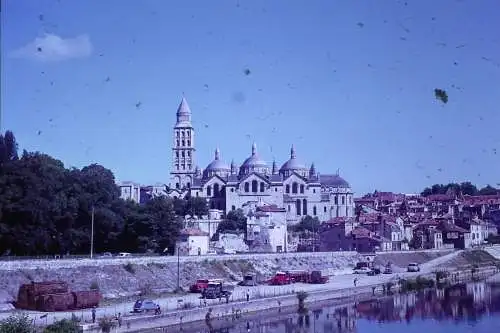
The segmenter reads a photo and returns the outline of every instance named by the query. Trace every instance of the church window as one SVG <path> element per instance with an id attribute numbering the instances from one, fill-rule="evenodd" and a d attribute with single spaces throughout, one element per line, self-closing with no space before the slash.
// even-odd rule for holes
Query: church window
<path id="1" fill-rule="evenodd" d="M 327 211 L 327 207 L 325 205 L 324 207 L 324 213 L 328 212 Z"/>
<path id="2" fill-rule="evenodd" d="M 289 204 L 288 206 L 288 210 L 290 213 L 291 209 L 291 206 Z"/>
<path id="3" fill-rule="evenodd" d="M 182 140 L 182 146 L 185 146 L 185 140 Z"/>
<path id="4" fill-rule="evenodd" d="M 191 170 L 192 166 L 191 164 L 188 164 L 188 169 Z"/>
<path id="5" fill-rule="evenodd" d="M 183 150 L 181 154 L 183 158 L 184 156 L 185 158 L 185 152 Z"/>
<path id="6" fill-rule="evenodd" d="M 275 192 L 277 192 L 277 188 L 275 186 Z"/>
<path id="7" fill-rule="evenodd" d="M 199 193 L 200 192 L 196 191 L 196 197 L 199 197 Z"/>
<path id="8" fill-rule="evenodd" d="M 244 186 L 244 190 L 245 192 L 249 192 L 249 183 L 247 182 L 245 182 Z"/>
<path id="9" fill-rule="evenodd" d="M 191 151 L 187 151 L 187 156 L 190 157 L 191 157 Z"/>
<path id="10" fill-rule="evenodd" d="M 178 183 L 176 183 L 176 189 L 180 189 L 180 184 Z"/>
<path id="11" fill-rule="evenodd" d="M 234 192 L 234 188 L 231 188 L 231 192 Z"/>
<path id="12" fill-rule="evenodd" d="M 207 189 L 207 196 L 211 196 L 212 195 L 211 186 L 208 186 Z"/>
<path id="13" fill-rule="evenodd" d="M 176 146 L 179 147 L 180 145 L 180 141 L 178 140 L 176 140 Z"/>
<path id="14" fill-rule="evenodd" d="M 215 183 L 217 184 L 214 184 L 214 196 L 217 197 L 219 196 L 219 184 Z"/>
<path id="15" fill-rule="evenodd" d="M 287 184 L 286 187 L 286 193 L 290 193 L 290 185 Z"/>
<path id="16" fill-rule="evenodd" d="M 235 205 L 231 205 L 233 206 L 231 207 L 233 211 L 236 209 Z"/>
<path id="17" fill-rule="evenodd" d="M 341 204 L 344 205 L 345 203 L 345 197 L 343 196 L 341 196 Z"/>
<path id="18" fill-rule="evenodd" d="M 313 206 L 313 215 L 316 216 L 317 214 L 317 210 L 316 206 Z"/>
<path id="19" fill-rule="evenodd" d="M 176 131 L 176 137 L 179 138 L 179 131 Z"/>
<path id="20" fill-rule="evenodd" d="M 301 215 L 301 203 L 300 199 L 297 199 L 296 202 L 296 215 Z"/>
<path id="21" fill-rule="evenodd" d="M 305 199 L 303 199 L 303 207 L 302 211 L 303 215 L 307 215 L 307 200 Z"/>
<path id="22" fill-rule="evenodd" d="M 304 193 L 304 186 L 302 183 L 300 186 L 300 193 Z"/>
<path id="23" fill-rule="evenodd" d="M 334 204 L 337 205 L 338 205 L 338 197 L 336 194 L 334 197 Z"/>
<path id="24" fill-rule="evenodd" d="M 176 164 L 176 170 L 179 170 L 179 164 Z"/>
<path id="25" fill-rule="evenodd" d="M 185 170 L 186 166 L 185 164 L 182 164 L 182 170 Z"/>
<path id="26" fill-rule="evenodd" d="M 293 194 L 297 194 L 298 192 L 298 185 L 295 181 L 292 185 L 292 192 Z"/>
<path id="27" fill-rule="evenodd" d="M 215 204 L 212 200 L 211 205 L 211 209 L 215 209 Z"/>
<path id="28" fill-rule="evenodd" d="M 186 137 L 185 136 L 185 132 L 183 130 L 181 133 L 182 138 Z"/>
<path id="29" fill-rule="evenodd" d="M 179 158 L 179 153 L 180 152 L 176 151 L 176 157 Z"/>
<path id="30" fill-rule="evenodd" d="M 252 192 L 255 193 L 258 191 L 257 184 L 258 184 L 257 180 L 253 180 L 252 183 Z"/>
<path id="31" fill-rule="evenodd" d="M 262 181 L 260 184 L 260 192 L 264 192 L 265 188 L 265 185 Z"/>
<path id="32" fill-rule="evenodd" d="M 190 146 L 191 146 L 191 140 L 187 140 L 187 145 Z"/>
<path id="33" fill-rule="evenodd" d="M 190 182 L 187 182 L 187 188 L 190 188 L 191 186 Z"/>
<path id="34" fill-rule="evenodd" d="M 191 136 L 191 132 L 189 131 L 187 131 L 187 137 L 190 138 Z"/>

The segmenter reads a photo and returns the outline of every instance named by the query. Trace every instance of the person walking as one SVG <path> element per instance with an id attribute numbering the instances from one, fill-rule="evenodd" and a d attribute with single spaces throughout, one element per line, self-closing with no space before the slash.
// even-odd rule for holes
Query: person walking
<path id="1" fill-rule="evenodd" d="M 356 278 L 354 278 L 353 284 L 354 282 L 354 287 L 358 286 L 357 285 L 358 279 Z"/>
<path id="2" fill-rule="evenodd" d="M 96 309 L 94 306 L 92 309 L 92 323 L 95 323 L 96 321 Z"/>

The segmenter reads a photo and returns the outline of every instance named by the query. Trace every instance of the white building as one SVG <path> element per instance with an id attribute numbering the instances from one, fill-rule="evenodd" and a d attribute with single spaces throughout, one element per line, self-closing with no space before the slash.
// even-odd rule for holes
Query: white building
<path id="1" fill-rule="evenodd" d="M 349 217 L 354 216 L 354 206 L 353 193 L 348 182 L 337 174 L 319 174 L 312 163 L 308 168 L 298 160 L 293 145 L 290 152 L 290 157 L 279 169 L 275 161 L 270 167 L 258 154 L 256 144 L 252 144 L 251 155 L 238 167 L 233 161 L 229 166 L 223 162 L 219 149 L 215 150 L 214 158 L 203 171 L 196 166 L 195 130 L 191 122 L 191 111 L 184 97 L 177 111 L 177 118 L 173 135 L 171 183 L 167 192 L 170 197 L 183 197 L 187 195 L 206 198 L 210 208 L 228 211 L 243 208 L 245 204 L 261 200 L 267 205 L 273 204 L 280 208 L 286 208 L 286 223 L 297 223 L 306 215 L 316 216 L 321 221 L 326 221 L 334 217 Z"/>
<path id="2" fill-rule="evenodd" d="M 251 244 L 250 247 L 253 251 L 266 252 L 287 252 L 287 240 L 288 236 L 286 216 L 286 210 L 275 205 L 263 205 L 261 200 L 254 210 L 249 211 L 247 221 L 247 242 Z"/>
<path id="3" fill-rule="evenodd" d="M 137 203 L 141 202 L 140 201 L 141 193 L 141 188 L 140 184 L 134 182 L 128 181 L 118 182 L 118 186 L 120 190 L 120 197 L 124 200 L 131 200 Z"/>
<path id="4" fill-rule="evenodd" d="M 209 249 L 209 234 L 200 230 L 192 228 L 193 229 L 187 229 L 181 230 L 179 237 L 176 243 L 175 254 L 179 253 L 181 255 L 206 255 Z"/>

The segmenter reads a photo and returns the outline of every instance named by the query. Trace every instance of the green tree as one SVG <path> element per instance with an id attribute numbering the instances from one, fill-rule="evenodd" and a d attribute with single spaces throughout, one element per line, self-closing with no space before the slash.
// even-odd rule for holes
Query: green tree
<path id="1" fill-rule="evenodd" d="M 65 319 L 60 320 L 53 323 L 44 328 L 43 333 L 78 333 L 80 332 L 80 328 L 78 324 L 78 322 L 74 316 L 71 320 Z"/>
<path id="2" fill-rule="evenodd" d="M 491 186 L 492 185 L 487 185 L 479 190 L 477 194 L 482 195 L 495 195 L 499 193 L 499 190 Z"/>
<path id="3" fill-rule="evenodd" d="M 6 319 L 0 322 L 0 333 L 35 333 L 33 326 L 29 317 L 25 314 L 18 314 L 16 315 L 11 315 Z"/>
<path id="4" fill-rule="evenodd" d="M 301 221 L 297 224 L 291 227 L 291 230 L 295 232 L 302 232 L 306 231 L 313 232 L 318 232 L 319 229 L 321 224 L 318 218 L 307 215 L 307 216 L 303 217 Z"/>
<path id="5" fill-rule="evenodd" d="M 229 212 L 226 217 L 218 226 L 216 234 L 225 233 L 246 233 L 246 226 L 247 218 L 244 213 L 242 209 L 238 209 Z M 214 238 L 217 239 L 217 237 Z"/>

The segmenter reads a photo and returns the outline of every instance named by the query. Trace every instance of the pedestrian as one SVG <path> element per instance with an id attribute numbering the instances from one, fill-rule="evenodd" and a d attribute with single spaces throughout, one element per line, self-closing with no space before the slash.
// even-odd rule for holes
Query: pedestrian
<path id="1" fill-rule="evenodd" d="M 226 295 L 226 304 L 230 303 L 229 302 L 229 295 Z"/>
<path id="2" fill-rule="evenodd" d="M 119 328 L 121 328 L 122 324 L 122 320 L 121 313 L 118 313 L 118 315 L 117 319 Z"/>
<path id="3" fill-rule="evenodd" d="M 355 287 L 357 286 L 358 279 L 356 278 L 355 277 L 353 282 Z"/>
<path id="4" fill-rule="evenodd" d="M 250 297 L 249 292 L 248 290 L 246 293 L 246 301 L 248 302 Z"/>
<path id="5" fill-rule="evenodd" d="M 95 323 L 96 319 L 96 310 L 94 306 L 92 309 L 92 323 Z"/>

